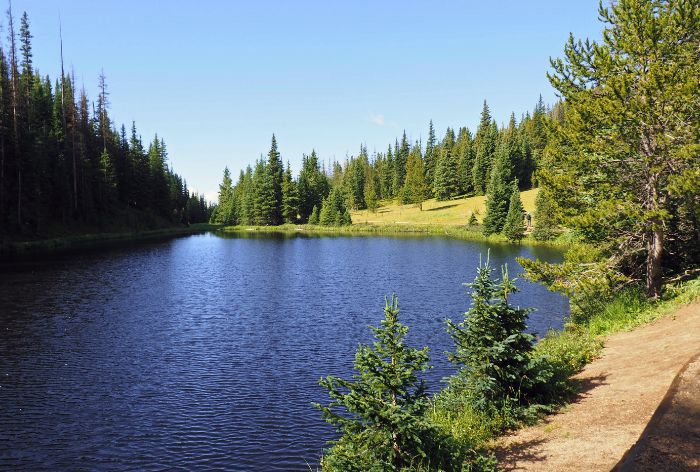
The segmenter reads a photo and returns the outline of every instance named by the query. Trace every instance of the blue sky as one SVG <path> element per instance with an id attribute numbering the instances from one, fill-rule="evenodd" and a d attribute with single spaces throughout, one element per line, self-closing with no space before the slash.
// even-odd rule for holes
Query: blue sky
<path id="1" fill-rule="evenodd" d="M 601 26 L 597 19 L 597 0 L 465 1 L 460 2 L 298 1 L 97 1 L 15 0 L 12 7 L 17 17 L 26 10 L 30 19 L 35 60 L 41 71 L 56 78 L 60 69 L 58 33 L 59 13 L 62 20 L 65 62 L 94 99 L 99 71 L 104 68 L 110 92 L 112 118 L 121 124 L 135 121 L 146 142 L 157 132 L 165 139 L 174 169 L 188 180 L 189 186 L 214 198 L 225 165 L 235 173 L 269 149 L 271 133 L 276 133 L 283 159 L 298 169 L 303 154 L 315 149 L 324 160 L 343 159 L 365 143 L 370 151 L 382 151 L 405 129 L 411 140 L 425 138 L 430 118 L 441 135 L 447 126 L 475 128 L 485 98 L 498 122 L 506 122 L 512 110 L 519 114 L 532 108 L 540 92 L 548 103 L 556 98 L 545 76 L 551 56 L 559 56 L 570 31 L 577 37 L 599 38 Z"/>

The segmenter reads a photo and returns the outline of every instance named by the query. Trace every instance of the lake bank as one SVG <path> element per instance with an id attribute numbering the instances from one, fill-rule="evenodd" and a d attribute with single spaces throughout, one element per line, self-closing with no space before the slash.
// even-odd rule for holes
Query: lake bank
<path id="1" fill-rule="evenodd" d="M 518 244 L 510 242 L 501 234 L 494 234 L 486 237 L 480 229 L 466 226 L 430 224 L 368 224 L 360 223 L 347 226 L 331 226 L 286 224 L 278 226 L 249 226 L 245 225 L 224 227 L 216 230 L 225 233 L 271 233 L 316 235 L 320 236 L 327 235 L 388 236 L 394 235 L 398 236 L 403 235 L 428 236 L 441 237 L 466 241 L 503 245 L 510 245 L 517 246 Z M 565 234 L 554 240 L 548 241 L 537 241 L 528 234 L 519 245 L 558 248 L 567 249 L 572 243 L 572 239 Z"/>
<path id="2" fill-rule="evenodd" d="M 0 242 L 0 261 L 26 258 L 35 256 L 70 252 L 85 249 L 95 249 L 142 242 L 159 240 L 211 231 L 219 228 L 219 225 L 201 224 L 195 224 L 187 227 L 177 227 L 127 232 L 117 232 L 74 235 L 54 238 L 25 241 L 8 241 Z"/>

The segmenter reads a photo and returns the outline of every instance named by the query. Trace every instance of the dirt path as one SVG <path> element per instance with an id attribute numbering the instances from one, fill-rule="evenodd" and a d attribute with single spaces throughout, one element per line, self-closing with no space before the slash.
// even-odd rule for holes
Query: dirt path
<path id="1" fill-rule="evenodd" d="M 655 472 L 661 470 L 669 472 L 687 472 L 700 470 L 700 355 L 696 355 L 684 368 L 674 381 L 671 388 L 652 418 L 640 440 L 630 453 L 620 468 L 620 472 Z"/>
<path id="2" fill-rule="evenodd" d="M 620 333 L 609 338 L 600 358 L 590 364 L 576 377 L 582 384 L 581 393 L 573 403 L 536 426 L 524 429 L 502 439 L 497 448 L 500 464 L 505 470 L 548 471 L 611 471 L 636 443 L 679 372 L 700 350 L 700 302 L 680 308 L 674 314 L 632 332 Z"/>

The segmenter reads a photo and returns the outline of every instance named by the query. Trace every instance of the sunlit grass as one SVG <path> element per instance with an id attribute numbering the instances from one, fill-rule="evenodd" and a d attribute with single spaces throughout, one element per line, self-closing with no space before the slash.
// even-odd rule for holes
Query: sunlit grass
<path id="1" fill-rule="evenodd" d="M 354 224 L 397 225 L 422 225 L 429 224 L 446 226 L 455 225 L 466 225 L 472 213 L 476 215 L 479 222 L 482 222 L 486 211 L 485 206 L 486 198 L 482 196 L 477 196 L 444 201 L 438 201 L 432 198 L 423 203 L 422 210 L 416 205 L 403 205 L 395 201 L 384 201 L 380 203 L 380 207 L 374 213 L 368 210 L 352 211 L 351 216 Z M 521 198 L 526 212 L 534 215 L 535 201 L 538 189 L 521 192 Z"/>

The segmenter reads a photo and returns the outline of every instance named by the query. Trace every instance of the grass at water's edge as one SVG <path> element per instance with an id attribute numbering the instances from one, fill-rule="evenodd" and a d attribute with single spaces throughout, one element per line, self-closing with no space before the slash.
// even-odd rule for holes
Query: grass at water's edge
<path id="1" fill-rule="evenodd" d="M 496 234 L 485 236 L 479 227 L 427 224 L 354 224 L 346 226 L 332 226 L 284 224 L 279 226 L 232 226 L 224 227 L 218 230 L 227 233 L 242 233 L 246 232 L 273 233 L 292 235 L 299 234 L 314 236 L 345 236 L 349 235 L 366 236 L 386 235 L 405 236 L 428 236 L 445 237 L 462 240 L 495 244 L 512 245 L 502 234 Z M 554 247 L 566 248 L 572 244 L 572 239 L 567 232 L 556 239 L 551 241 L 538 241 L 528 235 L 522 240 L 521 244 L 529 246 Z"/>
<path id="2" fill-rule="evenodd" d="M 48 239 L 18 242 L 12 241 L 0 242 L 0 260 L 8 260 L 25 257 L 70 251 L 87 248 L 97 248 L 133 242 L 153 240 L 199 233 L 219 229 L 221 226 L 201 223 L 188 226 L 183 226 L 150 230 L 74 235 Z"/>
<path id="3" fill-rule="evenodd" d="M 568 323 L 563 330 L 549 332 L 536 346 L 536 350 L 541 353 L 562 357 L 567 356 L 573 370 L 578 370 L 597 356 L 603 346 L 605 337 L 619 332 L 631 330 L 635 328 L 655 321 L 674 311 L 679 307 L 700 300 L 700 277 L 679 284 L 666 286 L 662 299 L 656 302 L 646 299 L 641 290 L 630 288 L 621 291 L 601 310 L 579 324 Z"/>
<path id="4" fill-rule="evenodd" d="M 659 302 L 653 302 L 646 300 L 642 292 L 631 289 L 623 290 L 599 312 L 594 314 L 584 322 L 567 324 L 563 330 L 550 332 L 535 345 L 533 357 L 546 359 L 560 370 L 561 378 L 557 379 L 566 382 L 569 388 L 576 388 L 568 379 L 576 373 L 582 370 L 584 366 L 598 357 L 604 345 L 606 337 L 622 331 L 627 331 L 655 321 L 673 312 L 681 306 L 700 300 L 700 277 L 692 280 L 666 288 L 664 296 Z M 456 440 L 486 451 L 493 445 L 496 438 L 507 430 L 515 429 L 536 420 L 539 416 L 518 419 L 508 418 L 507 412 L 503 415 L 490 416 L 479 412 L 470 407 L 467 401 L 462 401 L 442 391 L 435 398 L 429 419 Z M 547 405 L 543 411 L 552 411 L 565 405 L 560 399 L 557 404 Z"/>

